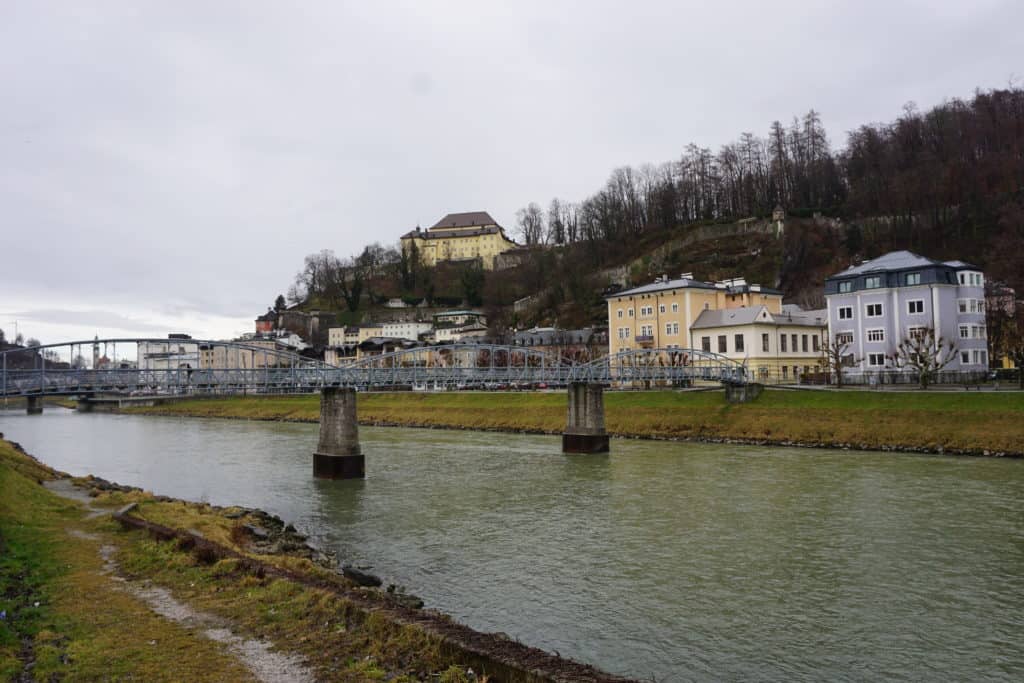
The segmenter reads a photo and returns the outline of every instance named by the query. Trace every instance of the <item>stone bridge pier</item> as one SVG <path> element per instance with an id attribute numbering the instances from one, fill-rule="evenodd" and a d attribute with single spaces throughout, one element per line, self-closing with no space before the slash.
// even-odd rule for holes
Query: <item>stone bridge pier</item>
<path id="1" fill-rule="evenodd" d="M 35 415 L 43 413 L 43 396 L 28 396 L 26 399 L 26 407 L 28 415 Z"/>
<path id="2" fill-rule="evenodd" d="M 356 390 L 350 388 L 324 388 L 321 392 L 321 408 L 318 450 L 314 453 L 314 476 L 318 478 L 333 479 L 363 478 L 365 461 L 359 443 L 358 434 Z"/>
<path id="3" fill-rule="evenodd" d="M 562 447 L 563 453 L 604 453 L 609 451 L 609 439 L 605 429 L 603 390 L 603 386 L 597 383 L 573 382 L 568 386 L 568 407 L 567 424 L 563 434 Z"/>

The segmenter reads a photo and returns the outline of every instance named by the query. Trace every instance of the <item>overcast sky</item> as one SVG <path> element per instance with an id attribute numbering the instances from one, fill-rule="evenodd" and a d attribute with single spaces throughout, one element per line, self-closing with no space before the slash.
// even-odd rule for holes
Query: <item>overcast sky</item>
<path id="1" fill-rule="evenodd" d="M 1024 4 L 1018 0 L 927 1 L 839 2 L 506 2 L 288 2 L 0 0 L 0 328 L 49 341 L 188 332 L 198 337 L 226 338 L 252 329 L 252 319 L 288 287 L 306 254 L 326 247 L 346 256 L 372 240 L 391 244 L 417 223 L 428 227 L 447 212 L 485 210 L 510 229 L 519 206 L 556 197 L 576 201 L 597 190 L 615 166 L 675 159 L 689 141 L 715 148 L 748 130 L 763 135 L 774 118 L 786 121 L 812 107 L 821 112 L 834 146 L 842 146 L 846 131 L 864 122 L 892 120 L 908 100 L 923 107 L 1024 78 Z"/>

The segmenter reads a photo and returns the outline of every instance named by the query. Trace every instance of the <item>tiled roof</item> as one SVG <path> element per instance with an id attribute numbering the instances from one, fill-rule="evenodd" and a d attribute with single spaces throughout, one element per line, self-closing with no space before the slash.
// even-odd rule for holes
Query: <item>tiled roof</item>
<path id="1" fill-rule="evenodd" d="M 476 212 L 453 213 L 448 214 L 438 221 L 431 229 L 455 228 L 477 226 L 498 226 L 497 222 L 485 211 L 474 211 Z"/>
<path id="2" fill-rule="evenodd" d="M 604 298 L 615 298 L 626 296 L 649 293 L 671 289 L 693 288 L 698 289 L 712 290 L 716 289 L 714 285 L 706 282 L 690 279 L 673 279 L 675 280 L 660 281 L 630 289 L 609 294 Z"/>

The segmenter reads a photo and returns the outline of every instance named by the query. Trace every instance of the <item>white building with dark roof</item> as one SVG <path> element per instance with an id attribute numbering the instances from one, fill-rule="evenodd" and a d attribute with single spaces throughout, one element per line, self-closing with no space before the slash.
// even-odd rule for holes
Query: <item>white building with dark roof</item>
<path id="1" fill-rule="evenodd" d="M 979 267 L 960 261 L 938 261 L 907 251 L 896 251 L 846 269 L 826 279 L 825 290 L 828 311 L 829 338 L 847 345 L 846 361 L 853 373 L 874 372 L 896 369 L 892 359 L 902 341 L 931 329 L 937 337 L 953 342 L 957 348 L 956 357 L 945 370 L 984 371 L 988 366 L 985 293 L 985 276 Z"/>

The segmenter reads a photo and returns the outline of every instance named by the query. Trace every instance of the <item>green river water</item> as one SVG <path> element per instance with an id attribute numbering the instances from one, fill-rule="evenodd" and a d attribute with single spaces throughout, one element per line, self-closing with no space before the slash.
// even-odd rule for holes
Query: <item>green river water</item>
<path id="1" fill-rule="evenodd" d="M 314 481 L 311 459 L 317 438 L 316 425 L 84 414 L 48 407 L 43 417 L 0 411 L 0 431 L 48 464 L 74 474 L 92 474 L 175 497 L 264 508 L 283 517 L 345 561 L 363 565 L 477 629 L 496 631 L 614 672 L 649 680 L 1024 680 L 1024 461 L 617 440 L 609 456 L 563 456 L 558 437 L 386 428 L 361 429 L 367 474 L 365 481 Z"/>

